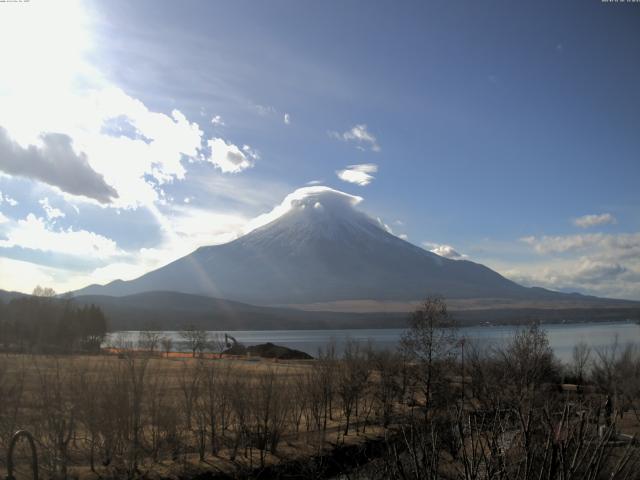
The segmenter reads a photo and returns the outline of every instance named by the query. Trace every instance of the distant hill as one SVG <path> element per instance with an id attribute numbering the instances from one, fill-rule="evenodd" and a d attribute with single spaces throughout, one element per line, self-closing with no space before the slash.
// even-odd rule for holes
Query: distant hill
<path id="1" fill-rule="evenodd" d="M 309 329 L 402 328 L 406 326 L 410 308 L 385 312 L 378 311 L 368 312 L 312 311 L 288 308 L 276 308 L 259 306 L 202 296 L 173 292 L 159 291 L 119 297 L 99 295 L 81 295 L 71 300 L 78 305 L 97 305 L 102 309 L 108 320 L 110 330 L 137 330 L 149 327 L 165 330 L 178 330 L 190 325 L 209 330 L 231 331 L 239 330 Z M 622 302 L 617 305 L 587 304 L 581 307 L 575 304 L 566 304 L 564 308 L 547 308 L 516 304 L 502 304 L 497 308 L 480 308 L 476 303 L 466 304 L 452 301 L 452 314 L 462 325 L 481 324 L 487 322 L 495 324 L 519 324 L 533 321 L 552 322 L 609 321 L 611 320 L 640 319 L 640 305 L 636 302 Z M 12 299 L 28 295 L 0 290 L 0 299 L 5 303 Z"/>
<path id="2" fill-rule="evenodd" d="M 0 300 L 4 303 L 6 303 L 15 298 L 19 298 L 21 297 L 28 296 L 29 295 L 19 292 L 0 290 Z"/>
<path id="3" fill-rule="evenodd" d="M 75 302 L 81 304 L 94 304 L 100 306 L 107 316 L 112 330 L 134 330 L 152 326 L 159 329 L 174 330 L 190 325 L 213 330 L 293 329 L 354 328 L 401 327 L 406 325 L 407 313 L 364 313 L 312 312 L 283 308 L 270 308 L 208 297 L 174 292 L 147 292 L 123 297 L 93 295 L 82 295 L 74 298 Z"/>
<path id="4" fill-rule="evenodd" d="M 160 329 L 176 330 L 192 324 L 210 330 L 232 331 L 237 330 L 378 328 L 402 328 L 406 326 L 409 313 L 401 311 L 389 312 L 366 312 L 306 311 L 294 309 L 265 307 L 195 295 L 172 292 L 147 292 L 123 297 L 95 296 L 78 296 L 73 300 L 80 304 L 94 304 L 100 306 L 107 316 L 112 330 L 136 330 L 152 325 Z M 640 318 L 640 304 L 629 302 L 620 306 L 606 305 L 582 307 L 571 305 L 564 308 L 506 307 L 491 309 L 482 308 L 454 309 L 450 312 L 462 324 L 479 324 L 487 322 L 495 324 L 521 324 L 533 321 L 552 322 L 608 321 Z"/>

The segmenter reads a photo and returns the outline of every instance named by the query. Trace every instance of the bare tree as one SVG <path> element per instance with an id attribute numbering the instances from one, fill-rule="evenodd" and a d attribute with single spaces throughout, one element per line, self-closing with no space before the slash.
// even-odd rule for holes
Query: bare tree
<path id="1" fill-rule="evenodd" d="M 100 444 L 100 417 L 99 406 L 101 391 L 100 384 L 98 379 L 103 377 L 108 372 L 103 361 L 95 370 L 91 371 L 88 365 L 84 364 L 80 365 L 74 372 L 74 380 L 71 384 L 73 407 L 77 415 L 78 420 L 82 427 L 82 431 L 85 432 L 86 440 L 89 445 L 89 465 L 92 472 L 96 473 L 96 454 Z"/>
<path id="2" fill-rule="evenodd" d="M 307 432 L 311 429 L 311 423 L 313 420 L 313 425 L 318 432 L 323 429 L 323 422 L 326 422 L 326 404 L 327 398 L 326 393 L 327 389 L 323 383 L 327 379 L 321 372 L 316 363 L 304 376 L 304 387 L 306 392 L 307 402 L 307 412 L 306 416 L 307 422 Z"/>
<path id="3" fill-rule="evenodd" d="M 614 344 L 608 347 L 596 349 L 596 355 L 593 361 L 591 377 L 596 384 L 608 394 L 608 409 L 607 413 L 609 424 L 612 420 L 611 416 L 614 412 L 622 416 L 624 410 L 632 408 L 636 416 L 640 418 L 638 411 L 638 399 L 640 395 L 640 350 L 637 345 L 627 344 L 624 348 L 620 346 L 617 337 Z"/>
<path id="4" fill-rule="evenodd" d="M 373 393 L 380 416 L 382 417 L 383 427 L 387 428 L 389 426 L 395 405 L 401 396 L 400 374 L 402 361 L 399 356 L 387 350 L 383 350 L 375 353 L 373 357 L 374 367 L 378 375 L 378 380 L 373 385 Z"/>
<path id="5" fill-rule="evenodd" d="M 20 420 L 25 387 L 25 374 L 27 367 L 23 358 L 15 364 L 10 366 L 7 358 L 0 359 L 0 397 L 2 400 L 0 403 L 0 442 L 5 446 L 5 441 L 17 430 Z"/>
<path id="6" fill-rule="evenodd" d="M 517 398 L 529 397 L 531 399 L 542 396 L 540 386 L 545 382 L 557 382 L 559 378 L 559 367 L 549 343 L 546 333 L 538 324 L 534 323 L 525 328 L 518 330 L 504 348 L 497 349 L 496 354 L 502 364 L 503 370 L 507 376 L 505 384 L 512 387 Z"/>
<path id="7" fill-rule="evenodd" d="M 232 441 L 230 460 L 235 460 L 239 448 L 243 445 L 250 450 L 251 446 L 251 442 L 246 441 L 249 439 L 251 431 L 251 419 L 250 421 L 252 399 L 251 394 L 247 385 L 248 381 L 246 377 L 235 376 L 229 384 L 231 399 L 230 403 L 233 410 L 233 427 L 234 433 Z M 250 454 L 248 458 L 252 458 Z M 247 455 L 245 450 L 245 457 Z"/>
<path id="8" fill-rule="evenodd" d="M 201 402 L 200 407 L 208 424 L 210 449 L 212 456 L 217 452 L 217 437 L 218 415 L 217 391 L 222 385 L 218 364 L 212 362 L 203 365 L 202 374 L 202 386 L 203 392 L 201 396 Z"/>
<path id="9" fill-rule="evenodd" d="M 161 332 L 153 328 L 153 326 L 150 326 L 139 332 L 138 347 L 141 350 L 148 352 L 152 356 L 159 347 L 162 337 Z"/>
<path id="10" fill-rule="evenodd" d="M 129 332 L 118 332 L 110 338 L 110 347 L 121 353 L 131 353 L 134 349 L 134 344 L 130 337 Z"/>
<path id="11" fill-rule="evenodd" d="M 125 361 L 123 374 L 127 396 L 127 410 L 129 414 L 128 430 L 130 445 L 127 461 L 128 475 L 133 476 L 137 471 L 141 453 L 141 439 L 144 431 L 143 418 L 143 409 L 145 397 L 145 376 L 147 372 L 148 358 L 137 359 L 131 355 L 125 355 Z"/>
<path id="12" fill-rule="evenodd" d="M 191 364 L 185 360 L 182 364 L 181 373 L 178 380 L 180 391 L 182 395 L 182 405 L 185 419 L 186 429 L 191 432 L 192 426 L 192 419 L 196 401 L 199 394 L 201 382 L 201 363 Z"/>
<path id="13" fill-rule="evenodd" d="M 320 394 L 319 405 L 322 409 L 322 427 L 323 435 L 326 430 L 328 420 L 333 419 L 333 401 L 335 393 L 337 376 L 339 369 L 339 364 L 336 355 L 336 345 L 333 339 L 324 349 L 320 349 L 318 353 L 318 358 L 315 364 L 314 375 L 314 381 L 320 390 L 319 392 L 314 392 Z"/>
<path id="14" fill-rule="evenodd" d="M 199 329 L 192 325 L 186 327 L 180 334 L 182 338 L 186 343 L 194 358 L 196 357 L 196 353 L 202 353 L 207 347 L 209 338 L 208 333 L 206 330 Z"/>
<path id="15" fill-rule="evenodd" d="M 173 348 L 173 340 L 170 336 L 166 336 L 161 339 L 161 344 L 166 357 L 168 358 Z"/>
<path id="16" fill-rule="evenodd" d="M 308 376 L 298 374 L 293 376 L 288 386 L 291 397 L 290 408 L 289 407 L 290 420 L 295 429 L 296 436 L 298 436 L 303 416 L 304 416 L 306 412 L 308 417 L 308 401 L 309 397 L 308 392 Z"/>
<path id="17" fill-rule="evenodd" d="M 222 353 L 225 349 L 227 344 L 226 345 L 225 339 L 223 335 L 219 333 L 214 333 L 216 334 L 209 335 L 207 342 L 207 347 L 211 352 L 216 353 L 221 357 Z"/>
<path id="18" fill-rule="evenodd" d="M 34 289 L 32 293 L 33 296 L 49 298 L 52 298 L 56 296 L 56 292 L 53 288 L 47 287 L 42 287 L 38 284 Z"/>
<path id="19" fill-rule="evenodd" d="M 352 340 L 348 340 L 346 344 L 344 353 L 338 375 L 337 392 L 341 400 L 342 410 L 345 420 L 344 435 L 348 435 L 352 413 L 358 416 L 359 402 L 369 379 L 370 372 L 369 365 L 364 352 L 361 349 L 358 343 Z"/>
<path id="20" fill-rule="evenodd" d="M 456 337 L 455 325 L 448 313 L 446 303 L 442 297 L 429 297 L 422 304 L 411 316 L 409 322 L 409 327 L 401 339 L 401 347 L 413 361 L 417 363 L 419 369 L 418 378 L 423 390 L 424 397 L 427 404 L 431 401 L 435 383 L 442 384 L 444 364 L 451 359 L 455 353 Z"/>
<path id="21" fill-rule="evenodd" d="M 578 382 L 584 383 L 587 371 L 587 367 L 591 354 L 591 348 L 584 342 L 582 341 L 573 346 L 572 357 L 571 372 Z"/>
<path id="22" fill-rule="evenodd" d="M 145 383 L 145 387 L 147 395 L 144 405 L 144 414 L 148 421 L 148 425 L 146 429 L 150 437 L 150 447 L 152 460 L 157 463 L 160 458 L 160 451 L 162 443 L 168 440 L 166 433 L 164 418 L 171 409 L 171 401 L 168 395 L 167 377 L 165 369 L 160 368 L 156 368 L 148 375 L 148 379 Z"/>
<path id="23" fill-rule="evenodd" d="M 266 450 L 275 454 L 283 432 L 287 416 L 287 394 L 281 377 L 272 368 L 260 374 L 253 392 L 251 414 L 252 435 L 257 441 L 257 446 L 260 451 L 260 458 L 261 466 L 264 466 Z"/>
<path id="24" fill-rule="evenodd" d="M 36 406 L 39 416 L 37 426 L 39 435 L 44 447 L 46 463 L 50 469 L 52 476 L 60 475 L 65 479 L 67 475 L 67 469 L 70 459 L 69 447 L 75 428 L 76 414 L 70 393 L 70 371 L 56 360 L 52 368 L 38 364 L 34 365 L 38 375 L 38 381 L 36 397 Z"/>

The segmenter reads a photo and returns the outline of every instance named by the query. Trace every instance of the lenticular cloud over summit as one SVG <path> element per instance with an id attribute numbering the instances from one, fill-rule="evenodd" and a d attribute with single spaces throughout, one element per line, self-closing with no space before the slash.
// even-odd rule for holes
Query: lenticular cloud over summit
<path id="1" fill-rule="evenodd" d="M 250 221 L 245 233 L 265 225 L 285 215 L 290 211 L 303 210 L 307 208 L 314 208 L 319 209 L 327 206 L 333 209 L 343 209 L 347 210 L 352 209 L 357 205 L 362 202 L 363 198 L 324 186 L 309 186 L 300 188 L 287 195 L 281 203 L 268 213 L 261 215 Z"/>

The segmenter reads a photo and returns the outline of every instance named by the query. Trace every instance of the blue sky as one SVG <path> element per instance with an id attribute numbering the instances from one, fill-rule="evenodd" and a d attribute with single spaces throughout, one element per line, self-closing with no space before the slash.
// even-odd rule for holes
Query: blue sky
<path id="1" fill-rule="evenodd" d="M 253 2 L 235 1 L 55 3 L 33 0 L 27 4 L 0 4 L 0 48 L 6 67 L 0 83 L 0 288 L 29 291 L 38 283 L 63 291 L 119 278 L 131 278 L 183 255 L 200 245 L 230 241 L 256 224 L 252 219 L 273 209 L 290 193 L 311 181 L 363 197 L 361 208 L 384 223 L 393 233 L 439 254 L 482 262 L 522 284 L 640 300 L 640 4 L 591 1 L 525 2 Z"/>

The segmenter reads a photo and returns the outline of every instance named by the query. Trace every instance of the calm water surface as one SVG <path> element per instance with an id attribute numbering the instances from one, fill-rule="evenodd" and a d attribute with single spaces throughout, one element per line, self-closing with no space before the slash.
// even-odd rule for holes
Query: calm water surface
<path id="1" fill-rule="evenodd" d="M 330 341 L 335 341 L 338 353 L 342 353 L 346 340 L 351 339 L 364 343 L 369 342 L 376 348 L 396 349 L 404 329 L 353 329 L 351 330 L 288 330 L 242 331 L 227 332 L 245 345 L 251 345 L 268 342 L 303 351 L 316 356 L 319 348 L 325 347 Z M 609 323 L 584 323 L 544 325 L 551 346 L 557 356 L 564 361 L 570 360 L 573 348 L 576 343 L 583 341 L 595 349 L 613 345 L 617 341 L 622 345 L 632 342 L 640 344 L 640 325 L 630 322 L 613 322 Z M 480 345 L 499 345 L 510 339 L 518 327 L 512 326 L 473 326 L 459 329 L 458 334 Z M 140 332 L 131 331 L 129 332 L 116 332 L 107 339 L 107 343 L 114 341 L 118 335 L 135 342 Z M 163 335 L 172 337 L 177 348 L 181 348 L 182 340 L 179 332 L 167 331 Z M 213 334 L 225 332 L 213 332 Z"/>

